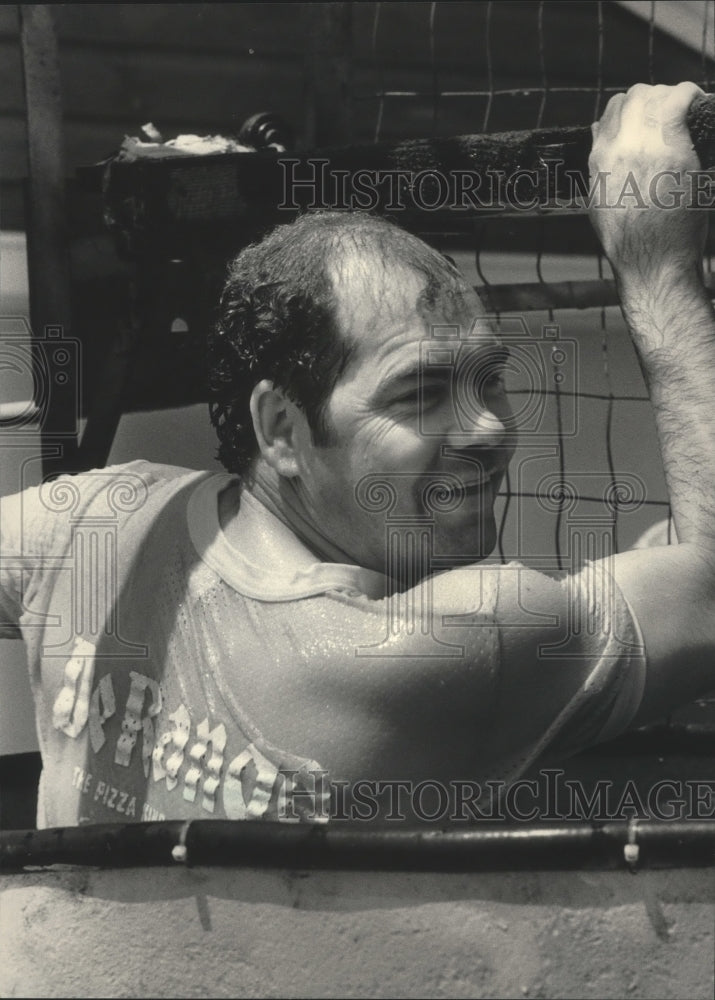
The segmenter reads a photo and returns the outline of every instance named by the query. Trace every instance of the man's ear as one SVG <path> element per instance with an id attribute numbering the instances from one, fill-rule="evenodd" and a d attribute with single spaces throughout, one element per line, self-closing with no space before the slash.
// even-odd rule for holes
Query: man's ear
<path id="1" fill-rule="evenodd" d="M 262 457 L 279 474 L 288 478 L 298 476 L 298 464 L 295 452 L 295 423 L 300 413 L 299 408 L 268 380 L 263 380 L 254 387 L 251 395 L 250 406 L 254 431 Z"/>

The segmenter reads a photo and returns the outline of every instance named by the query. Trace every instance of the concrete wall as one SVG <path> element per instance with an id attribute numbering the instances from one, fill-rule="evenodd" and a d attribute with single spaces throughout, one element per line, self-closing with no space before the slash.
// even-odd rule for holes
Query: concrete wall
<path id="1" fill-rule="evenodd" d="M 105 871 L 74 869 L 3 877 L 0 886 L 0 994 L 4 996 L 299 997 L 648 998 L 712 998 L 715 939 L 715 870 L 629 873 L 425 874 L 267 871 L 178 867 Z"/>

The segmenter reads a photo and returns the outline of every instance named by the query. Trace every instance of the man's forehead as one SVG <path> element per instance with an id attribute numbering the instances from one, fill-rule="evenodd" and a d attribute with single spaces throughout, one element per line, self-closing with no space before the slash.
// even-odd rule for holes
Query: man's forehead
<path id="1" fill-rule="evenodd" d="M 332 262 L 330 269 L 330 275 L 336 295 L 339 315 L 343 330 L 354 335 L 359 335 L 361 327 L 372 324 L 376 319 L 383 322 L 404 317 L 416 308 L 418 298 L 426 282 L 425 277 L 398 261 L 380 258 L 376 253 L 353 253 L 343 255 Z"/>
<path id="2" fill-rule="evenodd" d="M 428 276 L 399 261 L 384 261 L 369 255 L 351 255 L 345 260 L 333 266 L 331 275 L 336 293 L 338 318 L 343 333 L 352 340 L 359 353 L 402 341 L 421 340 L 428 338 L 496 340 L 485 316 L 485 311 L 477 293 L 463 281 L 435 283 L 435 289 L 428 289 Z"/>

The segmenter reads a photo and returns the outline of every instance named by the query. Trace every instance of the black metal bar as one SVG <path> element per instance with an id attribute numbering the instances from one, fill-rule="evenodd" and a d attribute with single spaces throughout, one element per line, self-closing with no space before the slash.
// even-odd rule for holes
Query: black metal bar
<path id="1" fill-rule="evenodd" d="M 546 311 L 556 309 L 568 309 L 579 310 L 620 306 L 620 301 L 614 279 L 598 279 L 572 281 L 489 284 L 475 287 L 487 311 L 495 313 Z M 704 284 L 715 298 L 715 275 L 705 275 Z"/>
<path id="2" fill-rule="evenodd" d="M 597 824 L 526 825 L 517 828 L 494 824 L 490 828 L 460 832 L 380 829 L 370 831 L 353 826 L 292 824 L 254 821 L 203 820 L 100 826 L 0 833 L 0 870 L 7 873 L 65 864 L 110 867 L 138 867 L 184 863 L 194 866 L 246 866 L 306 869 L 445 871 L 548 870 L 623 870 L 635 867 L 636 859 L 625 860 L 624 847 L 637 845 L 637 866 L 650 868 L 703 867 L 715 865 L 715 822 L 628 822 Z"/>
<path id="3" fill-rule="evenodd" d="M 573 281 L 520 283 L 516 284 L 495 284 L 491 283 L 487 286 L 475 286 L 487 312 L 494 313 L 545 311 L 556 309 L 584 309 L 607 306 L 618 306 L 620 302 L 614 280 L 602 279 Z"/>

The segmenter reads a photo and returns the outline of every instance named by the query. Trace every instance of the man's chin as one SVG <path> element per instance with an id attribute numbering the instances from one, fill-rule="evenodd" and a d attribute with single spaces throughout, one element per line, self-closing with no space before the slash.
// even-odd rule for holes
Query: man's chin
<path id="1" fill-rule="evenodd" d="M 497 528 L 495 518 L 491 516 L 482 520 L 476 525 L 471 525 L 460 530 L 450 530 L 448 534 L 435 530 L 434 555 L 439 564 L 446 568 L 454 568 L 486 559 L 494 552 L 497 542 Z"/>

